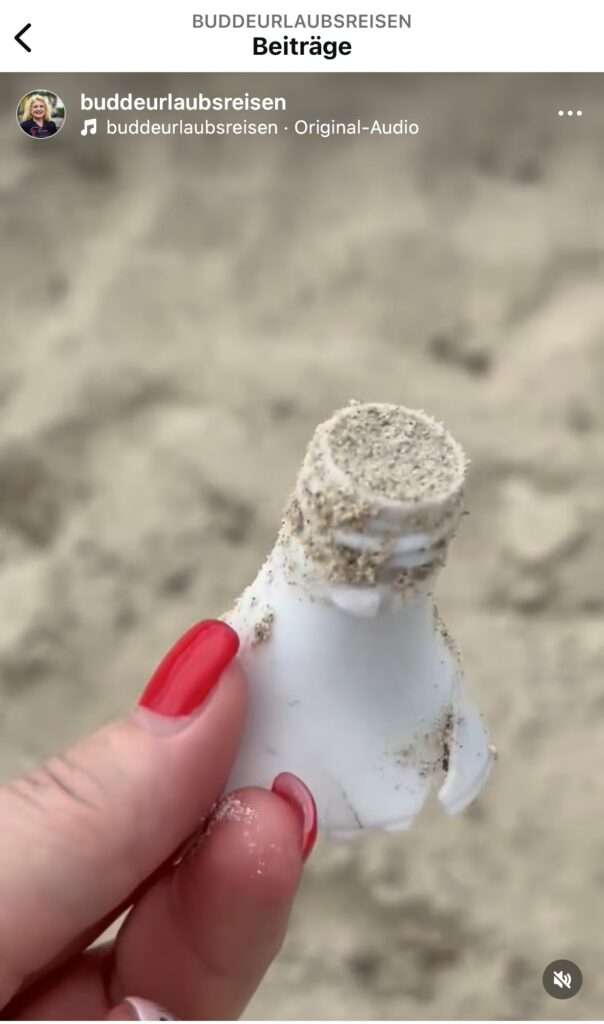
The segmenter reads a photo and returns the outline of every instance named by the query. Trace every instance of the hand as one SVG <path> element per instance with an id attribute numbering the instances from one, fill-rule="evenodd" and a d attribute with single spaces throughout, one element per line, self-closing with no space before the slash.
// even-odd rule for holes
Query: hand
<path id="1" fill-rule="evenodd" d="M 0 1004 L 7 1019 L 87 1019 L 234 1018 L 240 1014 L 281 946 L 303 863 L 316 836 L 316 813 L 310 792 L 292 774 L 279 775 L 271 790 L 243 789 L 219 802 L 238 746 L 245 713 L 245 680 L 234 657 L 239 643 L 236 634 L 222 622 L 204 622 L 190 629 L 164 659 L 150 681 L 135 711 L 126 719 L 112 723 L 37 770 L 0 788 L 0 950 Z M 128 907 L 128 914 L 111 944 L 87 948 Z M 169 1013 L 149 1005 L 145 1000 L 167 1007 Z"/>

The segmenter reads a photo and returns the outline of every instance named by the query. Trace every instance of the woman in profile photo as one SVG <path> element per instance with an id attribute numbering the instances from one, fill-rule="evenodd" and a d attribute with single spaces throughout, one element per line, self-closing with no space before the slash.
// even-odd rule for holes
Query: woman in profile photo
<path id="1" fill-rule="evenodd" d="M 51 110 L 47 99 L 43 96 L 34 94 L 28 98 L 25 107 L 25 119 L 19 123 L 22 130 L 31 136 L 37 138 L 45 138 L 55 134 L 58 130 L 56 125 L 51 118 Z"/>

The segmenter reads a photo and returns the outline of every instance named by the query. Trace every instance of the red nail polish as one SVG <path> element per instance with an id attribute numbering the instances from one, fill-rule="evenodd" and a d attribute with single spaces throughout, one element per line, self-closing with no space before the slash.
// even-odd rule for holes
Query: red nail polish
<path id="1" fill-rule="evenodd" d="M 206 620 L 195 625 L 184 634 L 162 660 L 149 681 L 138 704 L 160 715 L 171 717 L 190 715 L 199 707 L 217 683 L 223 671 L 236 655 L 240 641 L 235 631 L 224 622 L 217 620 Z"/>
<path id="2" fill-rule="evenodd" d="M 274 779 L 271 790 L 285 800 L 295 809 L 301 820 L 302 828 L 302 857 L 304 861 L 308 858 L 315 844 L 318 830 L 316 805 L 313 795 L 304 783 L 292 773 L 285 772 L 280 774 Z"/>

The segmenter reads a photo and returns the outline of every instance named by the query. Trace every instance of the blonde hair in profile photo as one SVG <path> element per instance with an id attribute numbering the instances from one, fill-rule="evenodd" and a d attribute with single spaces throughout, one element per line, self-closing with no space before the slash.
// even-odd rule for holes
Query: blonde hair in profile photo
<path id="1" fill-rule="evenodd" d="M 23 120 L 27 121 L 32 119 L 32 112 L 31 114 L 32 105 L 36 102 L 42 102 L 45 106 L 45 112 L 44 121 L 51 121 L 51 109 L 47 98 L 39 94 L 33 94 L 28 97 L 24 105 L 24 115 Z"/>

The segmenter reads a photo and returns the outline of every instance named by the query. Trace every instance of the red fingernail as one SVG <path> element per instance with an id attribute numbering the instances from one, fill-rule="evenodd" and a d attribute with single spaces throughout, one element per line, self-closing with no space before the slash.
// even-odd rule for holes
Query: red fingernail
<path id="1" fill-rule="evenodd" d="M 201 705 L 220 678 L 221 674 L 237 653 L 239 642 L 236 632 L 224 622 L 217 620 L 206 620 L 195 625 L 184 634 L 162 660 L 149 681 L 139 701 L 139 707 L 145 708 L 157 714 L 171 718 L 189 716 Z"/>
<path id="2" fill-rule="evenodd" d="M 304 783 L 295 774 L 285 772 L 280 774 L 274 779 L 271 790 L 285 800 L 293 807 L 300 818 L 302 826 L 302 858 L 306 862 L 316 842 L 318 829 L 316 804 L 313 795 Z"/>

